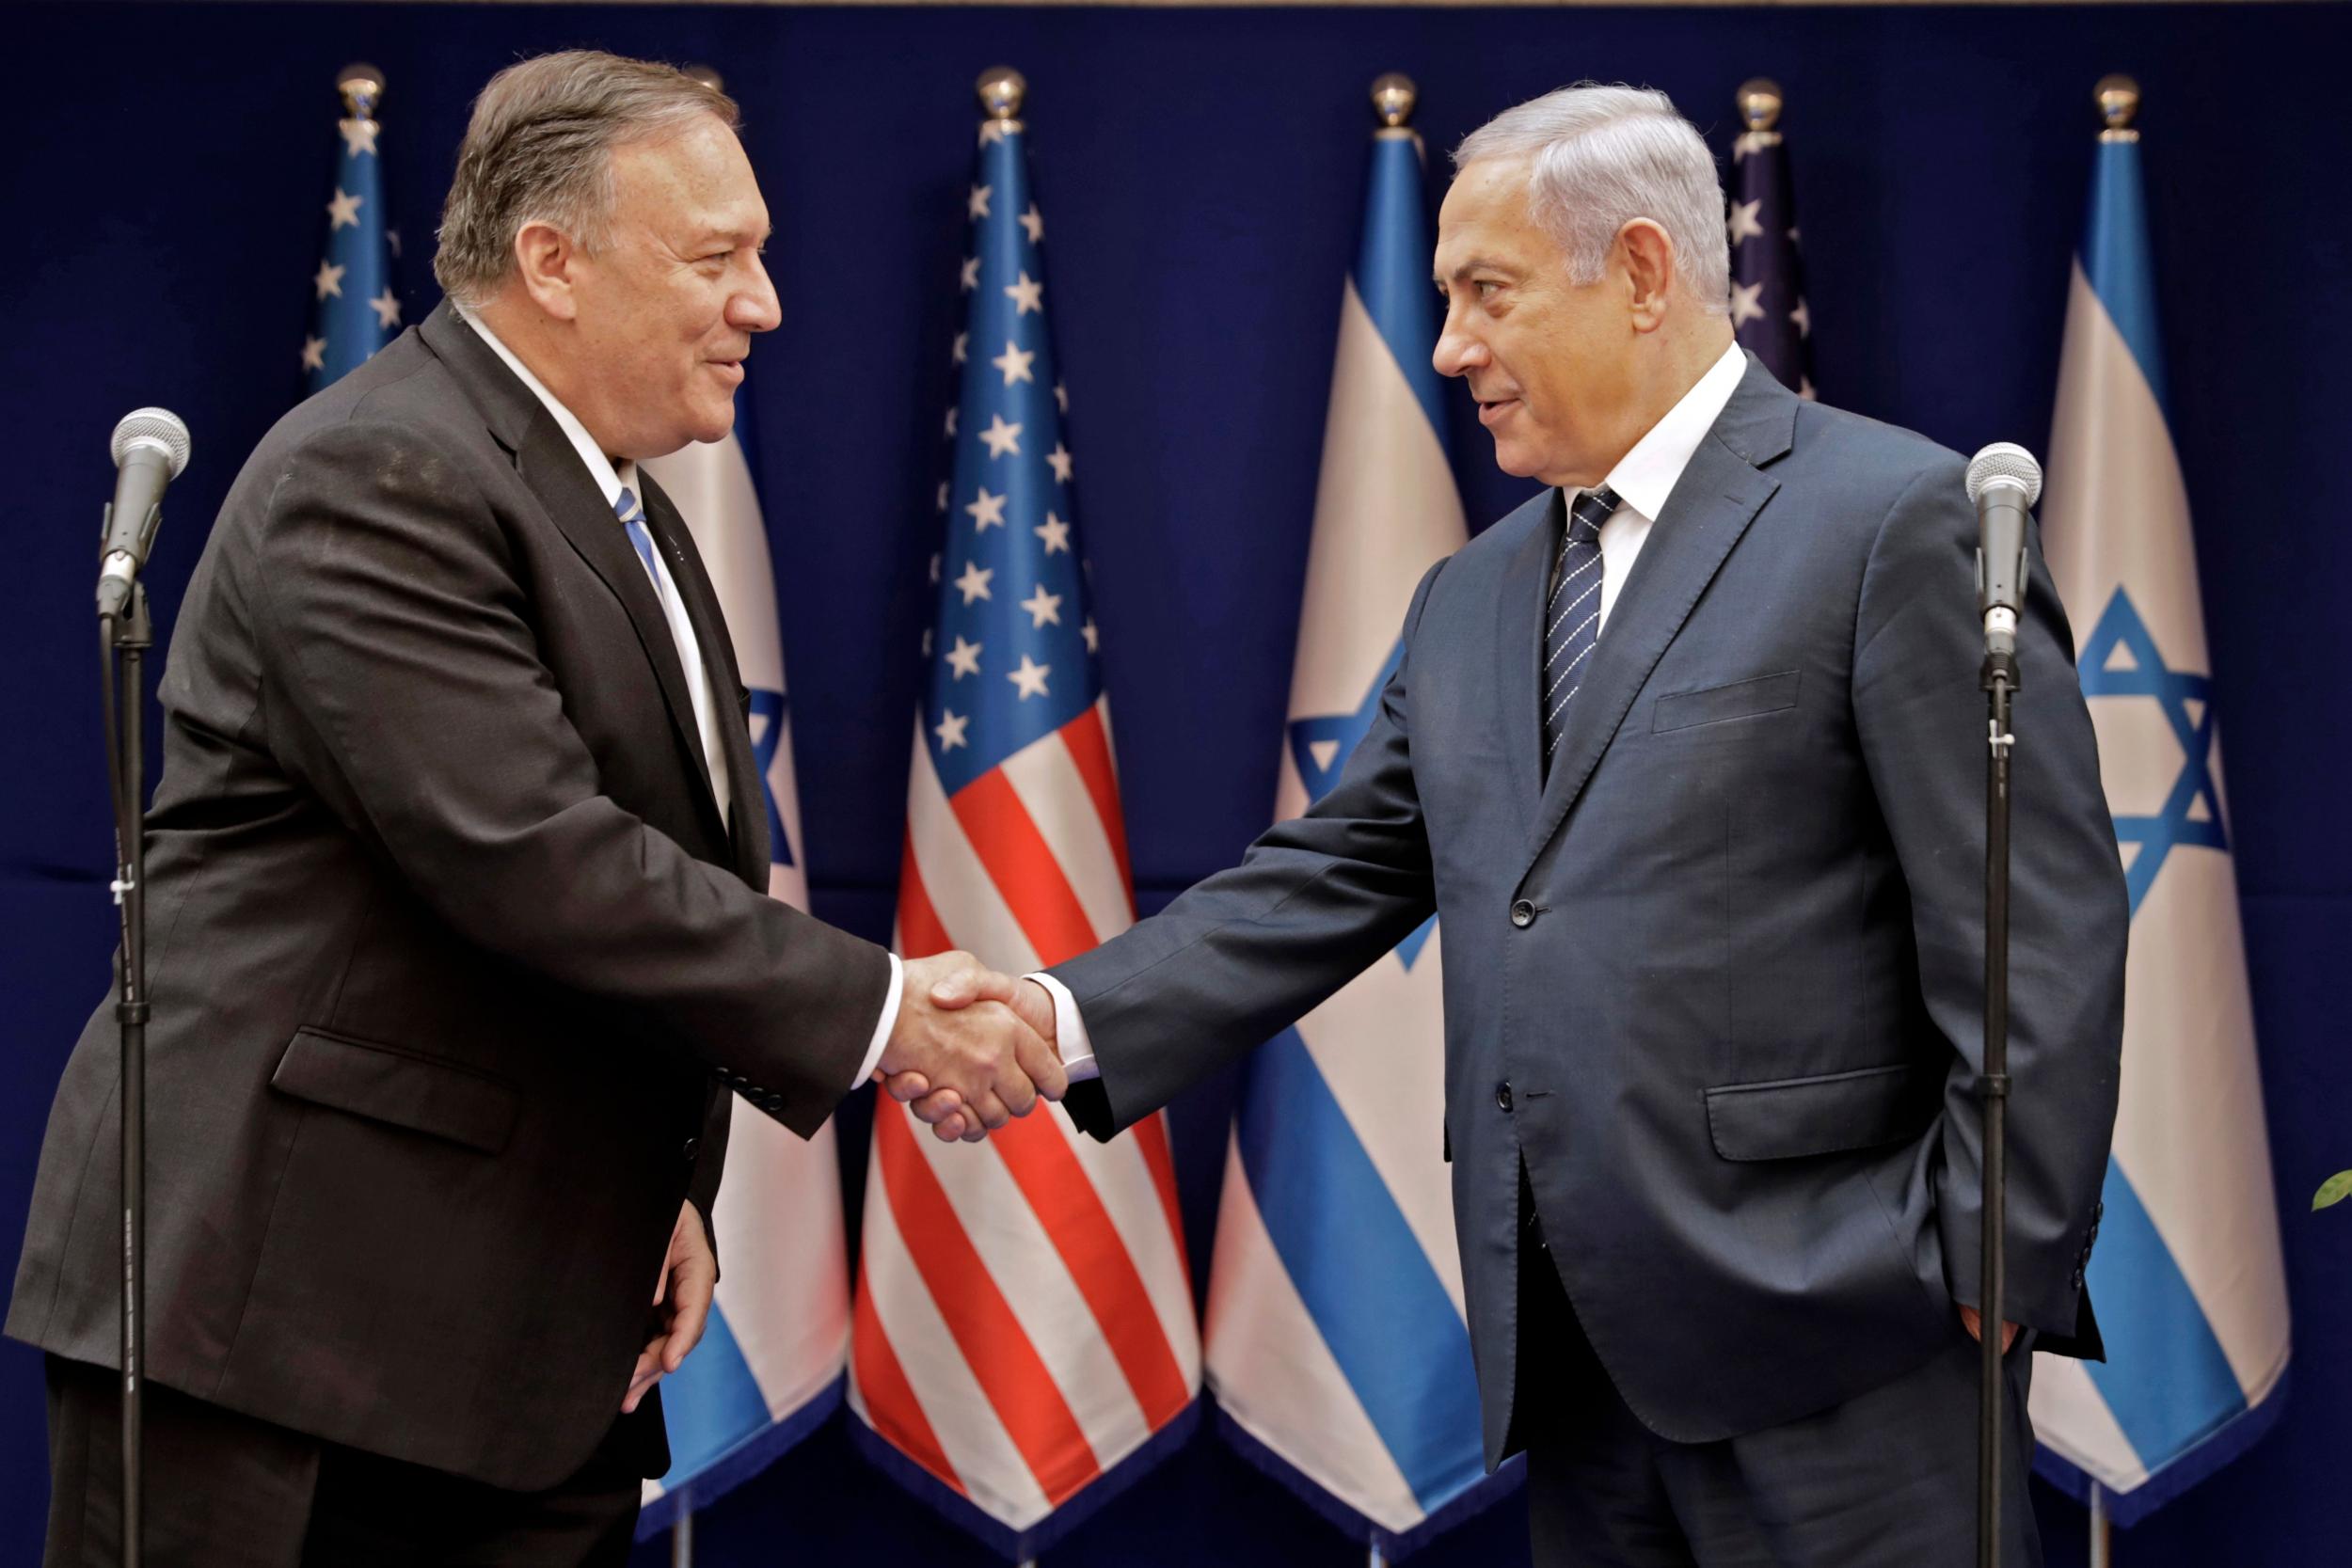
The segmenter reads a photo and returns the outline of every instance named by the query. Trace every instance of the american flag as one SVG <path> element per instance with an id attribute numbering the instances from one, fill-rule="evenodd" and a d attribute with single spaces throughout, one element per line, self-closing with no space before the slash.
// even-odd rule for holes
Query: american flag
<path id="1" fill-rule="evenodd" d="M 383 90 L 382 76 L 366 66 L 346 67 L 338 84 L 347 113 L 337 123 L 339 145 L 332 195 L 326 204 L 326 228 L 321 261 L 310 280 L 314 294 L 314 325 L 303 343 L 301 362 L 310 394 L 324 389 L 391 341 L 400 332 L 402 307 L 392 281 L 399 237 L 389 227 L 377 144 L 381 127 L 373 115 Z"/>
<path id="2" fill-rule="evenodd" d="M 1107 1146 L 1080 1135 L 1058 1108 L 1046 1107 L 973 1148 L 939 1145 L 900 1105 L 879 1101 L 866 1194 L 851 1359 L 851 1406 L 884 1446 L 884 1464 L 958 1522 L 1012 1557 L 1031 1556 L 1177 1440 L 1200 1386 L 1200 1347 L 1165 1125 L 1157 1116 Z M 1136 917 L 1098 646 L 1073 515 L 1073 462 L 1061 429 L 1068 404 L 1047 327 L 1042 218 L 1031 196 L 1021 123 L 994 119 L 981 124 L 976 173 L 966 199 L 972 246 L 960 270 L 967 321 L 954 346 L 961 394 L 946 418 L 954 476 L 939 489 L 940 551 L 930 560 L 939 608 L 923 647 L 930 679 L 915 735 L 898 924 L 899 951 L 918 957 L 959 946 L 1016 975 L 1077 955 L 1125 929 Z"/>
<path id="3" fill-rule="evenodd" d="M 1782 101 L 1777 86 L 1759 80 L 1742 87 L 1740 105 L 1749 128 L 1734 141 L 1734 175 L 1727 216 L 1733 283 L 1731 308 L 1738 342 L 1756 356 L 1782 383 L 1808 401 L 1815 396 L 1810 332 L 1788 154 L 1782 133 L 1776 127 Z"/>

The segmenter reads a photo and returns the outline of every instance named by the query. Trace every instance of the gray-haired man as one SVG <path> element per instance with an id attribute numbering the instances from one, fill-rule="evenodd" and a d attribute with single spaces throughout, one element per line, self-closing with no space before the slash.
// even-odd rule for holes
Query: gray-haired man
<path id="1" fill-rule="evenodd" d="M 806 1136 L 878 1067 L 974 1097 L 976 1132 L 1062 1088 L 1050 1051 L 1000 1005 L 961 1021 L 928 1001 L 929 980 L 961 956 L 910 964 L 764 896 L 770 850 L 729 637 L 686 528 L 634 461 L 726 433 L 752 339 L 779 319 L 759 253 L 770 225 L 724 97 L 664 67 L 578 53 L 516 65 L 485 89 L 461 150 L 436 268 L 452 302 L 271 431 L 229 494 L 183 603 L 164 683 L 167 755 L 151 831 L 146 1560 L 153 1566 L 624 1561 L 643 1478 L 668 1467 L 655 1385 L 699 1338 L 717 1274 L 707 1227 L 734 1091 Z M 48 1130 L 7 1330 L 50 1353 L 53 1565 L 118 1562 L 116 1027 L 102 1006 L 67 1067 Z"/>
<path id="2" fill-rule="evenodd" d="M 1447 1144 L 1489 1463 L 1524 1449 L 1539 1564 L 1920 1568 L 1974 1561 L 1983 723 L 1969 509 L 1957 456 L 1918 436 L 1798 400 L 1733 346 L 1721 188 L 1703 141 L 1658 93 L 1583 87 L 1521 104 L 1467 138 L 1440 219 L 1435 279 L 1448 309 L 1436 368 L 1468 382 L 1502 467 L 1548 488 L 1427 575 L 1409 605 L 1402 661 L 1337 788 L 1151 921 L 1022 988 L 1022 1010 L 1058 1039 L 1079 1124 L 1107 1135 L 1304 1013 L 1436 911 L 1445 927 Z M 2083 1281 L 2116 1097 L 2126 906 L 2066 626 L 2037 551 L 2020 653 L 2032 744 L 2016 754 L 2010 1314 L 2049 1348 L 2098 1353 Z M 2008 1564 L 2039 1561 L 2024 1489 L 2026 1348 L 2013 1349 Z M 917 1102 L 943 1135 L 967 1127 L 945 1092 Z"/>

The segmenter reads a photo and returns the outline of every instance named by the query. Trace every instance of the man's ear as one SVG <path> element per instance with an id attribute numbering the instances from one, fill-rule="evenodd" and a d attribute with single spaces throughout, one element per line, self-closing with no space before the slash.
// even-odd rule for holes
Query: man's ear
<path id="1" fill-rule="evenodd" d="M 1655 331 L 1665 321 L 1668 296 L 1676 268 L 1676 252 L 1673 241 L 1660 225 L 1645 217 L 1629 220 L 1618 232 L 1615 243 L 1616 261 L 1624 272 L 1629 324 L 1637 333 Z"/>
<path id="2" fill-rule="evenodd" d="M 515 246 L 518 276 L 529 296 L 550 317 L 568 323 L 576 318 L 575 276 L 580 254 L 578 245 L 566 232 L 548 222 L 534 222 L 525 225 L 516 236 Z"/>

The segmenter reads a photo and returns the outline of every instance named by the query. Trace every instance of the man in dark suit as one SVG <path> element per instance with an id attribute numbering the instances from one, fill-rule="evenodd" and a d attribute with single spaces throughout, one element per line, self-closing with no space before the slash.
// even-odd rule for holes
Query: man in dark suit
<path id="1" fill-rule="evenodd" d="M 699 1337 L 718 1271 L 707 1231 L 735 1094 L 806 1136 L 878 1067 L 977 1096 L 976 1133 L 1062 1086 L 1048 1047 L 1000 1005 L 959 1022 L 925 996 L 942 963 L 910 964 L 763 895 L 770 850 L 730 641 L 687 529 L 634 461 L 726 434 L 751 337 L 777 325 L 777 302 L 758 257 L 770 227 L 725 97 L 664 67 L 580 53 L 518 64 L 485 89 L 461 152 L 436 267 L 452 302 L 269 433 L 229 494 L 183 603 L 164 683 L 166 764 L 151 819 L 146 1560 L 151 1565 L 623 1561 L 643 1478 L 668 1467 L 654 1386 Z M 7 1331 L 50 1353 L 53 1566 L 119 1561 L 117 1024 L 102 1006 L 70 1059 L 49 1125 Z"/>
<path id="2" fill-rule="evenodd" d="M 1919 436 L 1799 400 L 1733 345 L 1721 189 L 1704 142 L 1658 93 L 1567 88 L 1513 110 L 1465 141 L 1440 221 L 1435 277 L 1448 303 L 1437 368 L 1468 380 L 1502 467 L 1549 487 L 1424 577 L 1405 618 L 1403 657 L 1337 788 L 1151 921 L 1023 988 L 1025 1012 L 1058 1037 L 1079 1124 L 1106 1136 L 1275 1034 L 1436 912 L 1446 929 L 1447 1141 L 1489 1464 L 1525 1449 L 1539 1564 L 1956 1565 L 1974 1561 L 1985 731 L 1970 509 L 1959 457 Z M 2127 906 L 2067 629 L 2037 549 L 2023 628 L 2015 796 L 2008 1317 L 2050 1350 L 2099 1352 L 2083 1281 L 2116 1100 Z M 2006 1563 L 2040 1560 L 2024 1494 L 2027 1345 L 2011 1349 Z M 946 1092 L 917 1103 L 944 1135 L 967 1130 Z"/>

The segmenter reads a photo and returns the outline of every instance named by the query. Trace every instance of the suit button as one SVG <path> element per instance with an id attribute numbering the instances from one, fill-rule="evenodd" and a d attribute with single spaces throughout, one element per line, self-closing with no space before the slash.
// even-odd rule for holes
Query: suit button
<path id="1" fill-rule="evenodd" d="M 690 1164 L 694 1162 L 699 1152 L 700 1145 L 698 1137 L 691 1137 L 685 1141 L 681 1151 L 683 1159 Z"/>
<path id="2" fill-rule="evenodd" d="M 1500 1109 L 1506 1114 L 1513 1110 L 1514 1101 L 1511 1085 L 1506 1080 L 1498 1084 L 1495 1093 L 1496 1101 Z"/>
<path id="3" fill-rule="evenodd" d="M 1536 907 L 1529 900 L 1523 898 L 1515 901 L 1511 906 L 1509 917 L 1515 927 L 1523 928 L 1531 927 L 1536 916 Z"/>

